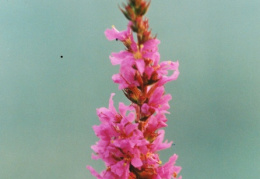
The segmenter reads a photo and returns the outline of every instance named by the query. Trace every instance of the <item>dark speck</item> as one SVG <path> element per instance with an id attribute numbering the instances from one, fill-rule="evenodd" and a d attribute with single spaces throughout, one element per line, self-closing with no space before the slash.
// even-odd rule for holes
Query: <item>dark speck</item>
<path id="1" fill-rule="evenodd" d="M 61 58 L 63 58 L 62 54 L 60 57 Z"/>
<path id="2" fill-rule="evenodd" d="M 116 41 L 118 41 L 118 38 L 116 38 Z"/>

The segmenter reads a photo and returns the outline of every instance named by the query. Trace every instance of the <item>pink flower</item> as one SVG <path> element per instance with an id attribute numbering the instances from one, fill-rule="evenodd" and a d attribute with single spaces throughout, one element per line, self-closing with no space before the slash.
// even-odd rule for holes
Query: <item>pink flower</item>
<path id="1" fill-rule="evenodd" d="M 169 94 L 165 95 L 164 92 L 164 88 L 162 85 L 161 87 L 157 87 L 154 91 L 147 103 L 144 103 L 141 108 L 142 113 L 149 116 L 155 112 L 170 113 L 167 111 L 170 107 L 168 101 L 171 100 L 171 95 Z"/>
<path id="2" fill-rule="evenodd" d="M 146 130 L 150 131 L 148 132 L 150 133 L 156 131 L 156 130 L 167 126 L 166 121 L 167 123 L 167 118 L 166 118 L 164 113 L 160 112 L 155 115 L 152 115 L 149 119 L 148 123 L 146 127 Z"/>
<path id="3" fill-rule="evenodd" d="M 178 78 L 179 74 L 179 70 L 178 69 L 179 65 L 179 61 L 175 62 L 167 61 L 169 62 L 162 62 L 160 65 L 160 66 L 157 71 L 159 75 L 160 80 L 159 80 L 157 84 L 160 86 L 165 84 L 166 83 L 170 81 L 175 80 Z M 170 70 L 174 71 L 172 75 L 168 76 L 167 77 L 168 71 L 169 70 Z"/>
<path id="4" fill-rule="evenodd" d="M 175 163 L 178 157 L 175 153 L 172 157 L 170 157 L 169 161 L 162 166 L 158 168 L 157 172 L 160 177 L 165 179 L 169 179 L 173 178 L 176 179 L 178 174 L 181 170 L 181 167 L 177 166 L 175 166 Z M 181 177 L 181 176 L 177 178 L 179 179 L 183 178 Z"/>
<path id="5" fill-rule="evenodd" d="M 134 61 L 128 60 L 128 61 L 126 60 L 121 63 L 120 69 L 120 73 L 118 74 L 113 75 L 112 78 L 115 83 L 119 83 L 119 89 L 123 89 L 129 87 L 135 86 L 139 86 L 140 85 L 138 81 L 135 78 L 136 70 L 130 67 L 134 65 Z"/>
<path id="6" fill-rule="evenodd" d="M 173 142 L 168 143 L 167 141 L 165 142 L 163 142 L 164 138 L 165 132 L 164 130 L 160 130 L 158 131 L 158 135 L 157 137 L 153 142 L 150 149 L 153 153 L 154 152 L 166 149 L 170 147 L 171 147 L 172 143 Z"/>
<path id="7" fill-rule="evenodd" d="M 112 28 L 113 29 L 107 29 L 105 32 L 105 34 L 108 40 L 116 40 L 116 39 L 121 41 L 125 41 L 131 34 L 132 33 L 130 27 L 128 26 L 127 30 L 123 31 L 121 31 L 121 32 L 117 30 L 113 25 Z"/>

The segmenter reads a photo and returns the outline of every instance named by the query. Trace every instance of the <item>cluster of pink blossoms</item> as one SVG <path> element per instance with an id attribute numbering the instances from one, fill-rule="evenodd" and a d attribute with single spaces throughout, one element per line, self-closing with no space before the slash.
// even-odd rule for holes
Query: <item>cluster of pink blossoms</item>
<path id="1" fill-rule="evenodd" d="M 102 159 L 105 163 L 106 169 L 100 173 L 94 170 L 91 166 L 87 166 L 93 176 L 99 179 L 167 179 L 176 178 L 181 179 L 181 176 L 177 177 L 182 167 L 174 166 L 178 156 L 175 154 L 171 156 L 168 162 L 163 165 L 159 158 L 158 151 L 171 147 L 172 142 L 163 141 L 165 132 L 161 128 L 166 127 L 167 119 L 165 115 L 170 107 L 168 102 L 172 99 L 170 94 L 165 94 L 164 84 L 170 81 L 177 79 L 179 74 L 178 68 L 179 63 L 170 61 L 160 62 L 160 56 L 158 52 L 158 48 L 159 40 L 155 38 L 148 38 L 144 41 L 135 42 L 133 35 L 133 30 L 134 23 L 130 21 L 126 31 L 119 31 L 114 27 L 105 31 L 105 34 L 108 40 L 119 40 L 126 46 L 126 50 L 111 54 L 110 58 L 112 65 L 120 65 L 120 72 L 112 77 L 113 81 L 119 84 L 119 89 L 123 91 L 127 98 L 131 101 L 130 106 L 120 102 L 118 112 L 114 106 L 113 101 L 114 92 L 111 94 L 108 108 L 101 108 L 97 109 L 97 114 L 102 124 L 93 127 L 96 135 L 100 139 L 96 144 L 91 147 L 95 153 L 92 157 L 94 159 Z M 169 71 L 173 72 L 169 76 Z"/>

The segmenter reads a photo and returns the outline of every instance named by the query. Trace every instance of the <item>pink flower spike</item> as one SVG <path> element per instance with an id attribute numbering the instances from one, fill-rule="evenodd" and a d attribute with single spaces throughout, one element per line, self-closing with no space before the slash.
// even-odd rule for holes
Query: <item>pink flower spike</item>
<path id="1" fill-rule="evenodd" d="M 182 168 L 174 165 L 178 156 L 174 154 L 163 166 L 159 156 L 159 151 L 171 147 L 172 143 L 165 139 L 165 131 L 161 129 L 167 126 L 167 120 L 166 116 L 170 107 L 169 102 L 173 97 L 165 92 L 164 84 L 170 81 L 177 79 L 179 74 L 179 62 L 172 62 L 170 61 L 160 62 L 160 55 L 158 51 L 158 46 L 160 42 L 156 36 L 152 35 L 148 19 L 144 17 L 151 1 L 141 0 L 129 0 L 120 9 L 128 20 L 127 30 L 119 31 L 114 27 L 105 30 L 105 35 L 108 40 L 112 40 L 121 41 L 125 49 L 118 52 L 112 52 L 109 57 L 112 65 L 119 65 L 119 71 L 111 77 L 113 81 L 123 93 L 129 101 L 129 104 L 121 102 L 116 109 L 113 98 L 116 93 L 111 93 L 107 107 L 101 107 L 96 110 L 100 124 L 92 127 L 99 140 L 90 148 L 93 150 L 92 157 L 93 160 L 102 159 L 106 167 L 103 171 L 98 172 L 90 166 L 86 167 L 95 178 L 100 179 L 182 179 L 178 174 Z"/>

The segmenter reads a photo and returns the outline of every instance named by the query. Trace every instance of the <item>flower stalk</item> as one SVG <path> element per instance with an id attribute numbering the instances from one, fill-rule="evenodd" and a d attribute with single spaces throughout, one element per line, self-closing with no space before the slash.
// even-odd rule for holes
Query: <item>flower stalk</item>
<path id="1" fill-rule="evenodd" d="M 174 165 L 178 157 L 175 153 L 164 166 L 159 158 L 158 151 L 171 147 L 172 142 L 164 141 L 164 136 L 165 132 L 162 128 L 167 126 L 167 120 L 166 115 L 170 107 L 168 102 L 172 99 L 170 94 L 165 94 L 164 84 L 178 78 L 179 72 L 178 67 L 180 63 L 169 61 L 160 62 L 160 55 L 158 51 L 158 45 L 160 42 L 156 37 L 151 35 L 151 31 L 149 27 L 148 19 L 144 17 L 150 5 L 151 1 L 147 2 L 144 0 L 128 0 L 128 3 L 119 8 L 129 21 L 126 31 L 118 31 L 114 26 L 110 29 L 105 30 L 105 34 L 108 40 L 115 40 L 120 41 L 125 45 L 126 49 L 117 53 L 112 53 L 110 57 L 112 65 L 120 65 L 120 69 L 119 73 L 112 76 L 112 80 L 119 85 L 119 88 L 131 102 L 131 106 L 123 103 L 119 103 L 119 111 L 115 109 L 113 102 L 114 93 L 111 94 L 108 108 L 101 108 L 97 109 L 97 114 L 101 122 L 100 126 L 93 126 L 95 133 L 100 139 L 96 144 L 91 147 L 95 153 L 92 157 L 94 159 L 103 159 L 107 168 L 100 173 L 96 172 L 91 166 L 87 166 L 93 176 L 99 179 L 115 179 L 119 178 L 128 179 L 160 179 L 167 178 L 182 179 L 178 174 L 182 168 Z M 137 43 L 133 38 L 134 33 L 136 35 Z M 172 75 L 168 75 L 168 71 L 173 71 Z"/>

